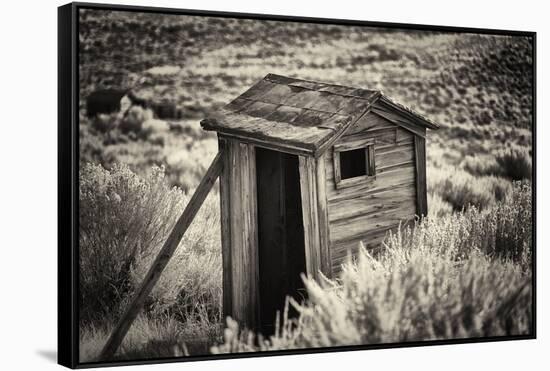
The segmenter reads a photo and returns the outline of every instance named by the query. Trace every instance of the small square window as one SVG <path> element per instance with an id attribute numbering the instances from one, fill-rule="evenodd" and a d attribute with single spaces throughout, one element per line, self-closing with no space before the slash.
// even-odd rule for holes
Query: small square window
<path id="1" fill-rule="evenodd" d="M 375 165 L 374 144 L 365 144 L 362 146 L 357 148 L 347 149 L 335 147 L 334 152 L 335 181 L 337 188 L 352 186 L 372 179 L 375 175 Z"/>
<path id="2" fill-rule="evenodd" d="M 364 148 L 360 148 L 358 149 L 344 151 L 340 152 L 340 163 L 341 179 L 343 180 L 360 176 L 367 175 L 367 165 L 366 152 Z"/>

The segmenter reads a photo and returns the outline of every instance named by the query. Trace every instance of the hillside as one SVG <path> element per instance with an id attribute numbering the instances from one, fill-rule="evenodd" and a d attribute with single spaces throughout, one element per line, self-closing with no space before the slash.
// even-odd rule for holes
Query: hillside
<path id="1" fill-rule="evenodd" d="M 93 129 L 82 115 L 82 160 L 98 162 L 108 166 L 116 162 L 128 163 L 141 174 L 154 164 L 164 164 L 172 182 L 187 189 L 195 185 L 215 152 L 217 144 L 210 133 L 203 133 L 198 123 L 207 113 L 226 103 L 269 72 L 301 78 L 383 90 L 386 94 L 426 115 L 443 126 L 442 130 L 429 134 L 429 160 L 458 166 L 467 155 L 493 156 L 505 147 L 531 147 L 531 84 L 532 46 L 528 39 L 483 35 L 390 30 L 299 23 L 116 12 L 82 12 L 80 30 L 80 100 L 83 113 L 85 99 L 92 91 L 104 88 L 126 88 L 138 77 L 144 78 L 137 91 L 147 99 L 171 104 L 181 110 L 181 119 L 168 121 L 168 126 L 155 127 L 156 135 L 140 138 L 113 132 L 101 133 Z"/>

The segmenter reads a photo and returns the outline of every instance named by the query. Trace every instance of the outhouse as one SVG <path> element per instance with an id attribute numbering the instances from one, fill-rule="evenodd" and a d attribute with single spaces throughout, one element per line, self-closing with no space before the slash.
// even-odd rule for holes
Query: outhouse
<path id="1" fill-rule="evenodd" d="M 426 129 L 438 129 L 437 125 L 414 111 L 390 99 L 379 91 L 301 80 L 270 73 L 228 104 L 201 122 L 203 129 L 217 131 L 223 162 L 220 181 L 223 269 L 223 311 L 248 327 L 269 332 L 273 324 L 276 311 L 282 309 L 286 294 L 300 298 L 302 286 L 301 273 L 317 279 L 320 272 L 329 278 L 336 274 L 349 251 L 356 253 L 361 240 L 367 249 L 379 246 L 387 231 L 418 216 L 427 214 L 426 176 Z"/>

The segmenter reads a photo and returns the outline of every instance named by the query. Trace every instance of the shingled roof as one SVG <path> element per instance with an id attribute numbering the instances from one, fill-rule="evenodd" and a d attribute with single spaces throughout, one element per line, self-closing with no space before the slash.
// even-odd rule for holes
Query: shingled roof
<path id="1" fill-rule="evenodd" d="M 220 133 L 244 139 L 256 143 L 272 144 L 279 148 L 318 156 L 336 140 L 346 129 L 350 127 L 379 101 L 394 108 L 411 119 L 415 124 L 437 130 L 437 125 L 415 112 L 387 98 L 379 91 L 301 80 L 273 74 L 269 74 L 237 98 L 209 117 L 200 122 L 204 130 L 214 130 Z"/>

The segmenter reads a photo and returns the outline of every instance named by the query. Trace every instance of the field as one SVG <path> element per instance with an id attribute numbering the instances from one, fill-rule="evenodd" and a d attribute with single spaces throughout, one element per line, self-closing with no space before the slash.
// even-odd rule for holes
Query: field
<path id="1" fill-rule="evenodd" d="M 128 359 L 222 352 L 530 333 L 531 230 L 532 90 L 532 44 L 528 38 L 393 30 L 309 24 L 96 11 L 86 11 L 80 15 L 80 322 L 80 361 L 94 360 L 169 231 L 218 149 L 215 135 L 202 131 L 198 121 L 270 72 L 301 78 L 376 89 L 438 122 L 443 128 L 428 134 L 428 198 L 431 218 L 417 227 L 386 238 L 387 251 L 377 258 L 363 254 L 358 261 L 349 262 L 342 277 L 321 287 L 309 281 L 310 303 L 303 307 L 299 324 L 282 321 L 279 334 L 269 340 L 252 343 L 249 335 L 221 317 L 221 258 L 219 236 L 219 194 L 215 187 L 190 228 L 141 315 L 133 325 L 117 358 Z M 133 87 L 140 97 L 179 109 L 178 119 L 158 119 L 151 110 L 134 106 L 126 117 L 115 113 L 87 119 L 85 100 L 91 92 L 101 89 L 122 89 Z M 407 282 L 422 283 L 423 292 L 413 290 Z M 338 315 L 328 316 L 325 309 L 336 306 Z M 391 290 L 393 297 L 383 296 L 384 290 Z"/>

